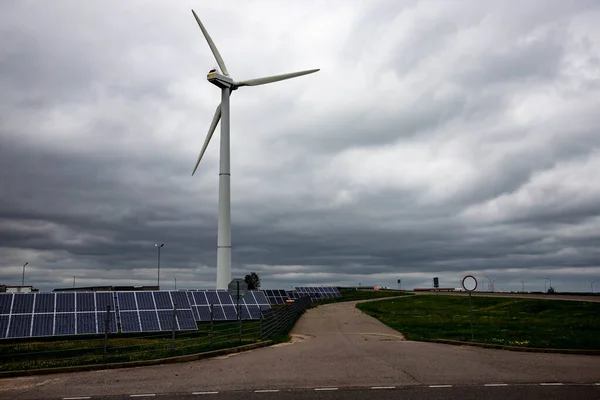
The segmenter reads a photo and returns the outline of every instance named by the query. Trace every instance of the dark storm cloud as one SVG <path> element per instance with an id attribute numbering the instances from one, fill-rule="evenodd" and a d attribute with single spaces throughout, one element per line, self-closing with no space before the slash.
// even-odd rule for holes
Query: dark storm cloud
<path id="1" fill-rule="evenodd" d="M 404 287 L 429 286 L 432 275 L 455 287 L 463 273 L 475 273 L 483 281 L 501 276 L 506 289 L 521 289 L 521 279 L 539 285 L 550 274 L 561 290 L 585 290 L 597 275 L 600 188 L 593 182 L 598 166 L 600 89 L 598 32 L 594 17 L 600 17 L 600 7 L 593 1 L 504 3 L 411 1 L 350 2 L 342 11 L 332 3 L 314 1 L 290 5 L 258 2 L 212 9 L 193 3 L 179 9 L 146 2 L 113 3 L 114 12 L 106 16 L 106 3 L 55 2 L 50 6 L 13 2 L 1 5 L 0 74 L 0 281 L 17 284 L 24 261 L 29 261 L 27 280 L 44 289 L 67 285 L 75 275 L 79 284 L 154 284 L 156 277 L 156 243 L 166 243 L 161 254 L 161 283 L 178 279 L 178 287 L 211 287 L 215 277 L 217 210 L 218 132 L 194 178 L 189 175 L 220 96 L 203 76 L 215 63 L 188 9 L 199 11 L 236 80 L 321 66 L 319 73 L 277 85 L 240 89 L 232 98 L 232 228 L 234 276 L 257 270 L 267 287 L 317 284 L 368 285 L 377 283 L 392 286 L 401 276 Z M 226 16 L 236 23 L 226 26 L 220 22 Z M 287 29 L 300 23 L 307 29 Z"/>

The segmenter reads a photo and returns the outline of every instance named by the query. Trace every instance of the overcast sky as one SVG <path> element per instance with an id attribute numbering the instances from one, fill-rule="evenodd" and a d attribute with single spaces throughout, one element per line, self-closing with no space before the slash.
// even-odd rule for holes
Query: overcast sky
<path id="1" fill-rule="evenodd" d="M 43 290 L 79 285 L 157 284 L 157 243 L 165 243 L 161 255 L 161 288 L 171 289 L 177 277 L 178 288 L 215 287 L 219 136 L 217 131 L 195 176 L 190 175 L 221 94 L 205 77 L 217 64 L 190 11 L 193 7 L 214 39 L 233 78 L 239 80 L 320 67 L 318 73 L 270 85 L 240 88 L 231 97 L 233 277 L 255 271 L 262 277 L 263 287 L 288 289 L 296 285 L 395 285 L 400 278 L 405 288 L 432 286 L 432 277 L 439 276 L 441 286 L 458 287 L 464 274 L 474 273 L 486 290 L 489 276 L 499 290 L 543 290 L 546 277 L 558 291 L 588 291 L 594 278 L 600 291 L 600 129 L 600 3 L 596 0 L 459 1 L 343 0 L 313 1 L 41 1 L 3 0 L 0 5 L 0 283 L 20 284 L 23 263 L 27 262 L 25 281 Z"/>

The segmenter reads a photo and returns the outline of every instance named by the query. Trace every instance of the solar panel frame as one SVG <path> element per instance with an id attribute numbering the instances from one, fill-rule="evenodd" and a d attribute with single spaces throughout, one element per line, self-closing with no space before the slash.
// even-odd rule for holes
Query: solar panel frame
<path id="1" fill-rule="evenodd" d="M 10 316 L 9 314 L 1 314 L 0 317 L 0 339 L 2 339 L 6 338 L 7 333 L 9 324 Z"/>
<path id="2" fill-rule="evenodd" d="M 56 306 L 56 297 L 55 293 L 36 293 L 33 313 L 35 314 L 54 313 Z"/>
<path id="3" fill-rule="evenodd" d="M 11 310 L 11 314 L 33 314 L 33 309 L 35 297 L 35 293 L 15 293 Z"/>
<path id="4" fill-rule="evenodd" d="M 55 313 L 74 313 L 76 309 L 75 306 L 75 292 L 56 292 Z"/>
<path id="5" fill-rule="evenodd" d="M 96 312 L 96 298 L 94 292 L 75 292 L 75 298 L 76 312 Z"/>
<path id="6" fill-rule="evenodd" d="M 60 313 L 55 313 L 54 326 L 54 332 L 53 336 L 72 335 L 76 335 L 76 329 L 75 312 L 62 312 Z"/>

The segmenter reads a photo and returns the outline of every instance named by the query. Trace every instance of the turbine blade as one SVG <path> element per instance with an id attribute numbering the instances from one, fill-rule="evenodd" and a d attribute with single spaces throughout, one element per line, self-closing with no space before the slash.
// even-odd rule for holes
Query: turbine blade
<path id="1" fill-rule="evenodd" d="M 266 84 L 284 80 L 293 78 L 313 73 L 318 71 L 321 69 L 311 69 L 313 70 L 308 70 L 290 73 L 272 76 L 254 79 L 247 80 L 238 82 L 234 82 L 234 87 L 249 86 L 254 86 Z"/>
<path id="2" fill-rule="evenodd" d="M 192 8 L 192 12 L 204 36 L 207 41 L 210 48 L 218 64 L 221 71 L 224 75 L 229 76 L 229 74 L 224 62 L 215 44 L 193 9 Z"/>
<path id="3" fill-rule="evenodd" d="M 196 171 L 201 160 L 212 137 L 221 117 L 221 103 L 217 107 L 207 135 L 193 170 L 192 177 Z"/>

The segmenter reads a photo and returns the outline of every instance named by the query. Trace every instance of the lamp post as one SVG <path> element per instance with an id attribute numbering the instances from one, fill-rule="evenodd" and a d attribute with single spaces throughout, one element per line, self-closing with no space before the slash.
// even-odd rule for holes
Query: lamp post
<path id="1" fill-rule="evenodd" d="M 524 293 L 525 292 L 524 287 L 524 282 L 522 279 L 521 283 L 522 281 L 522 292 Z"/>
<path id="2" fill-rule="evenodd" d="M 177 290 L 177 279 L 175 276 L 174 280 L 175 290 Z"/>
<path id="3" fill-rule="evenodd" d="M 24 286 L 24 282 L 25 270 L 25 266 L 28 265 L 28 262 L 27 262 L 23 265 L 22 270 L 22 281 L 21 286 Z"/>
<path id="4" fill-rule="evenodd" d="M 77 277 L 73 276 L 73 288 L 75 288 L 75 282 L 76 278 Z"/>
<path id="5" fill-rule="evenodd" d="M 595 281 L 591 281 L 591 291 L 593 295 L 594 292 L 594 283 L 597 281 L 593 280 Z"/>
<path id="6" fill-rule="evenodd" d="M 155 244 L 155 248 L 156 246 L 158 250 L 157 257 L 157 286 L 159 291 L 160 289 L 160 249 L 164 246 L 164 242 L 163 244 Z"/>

